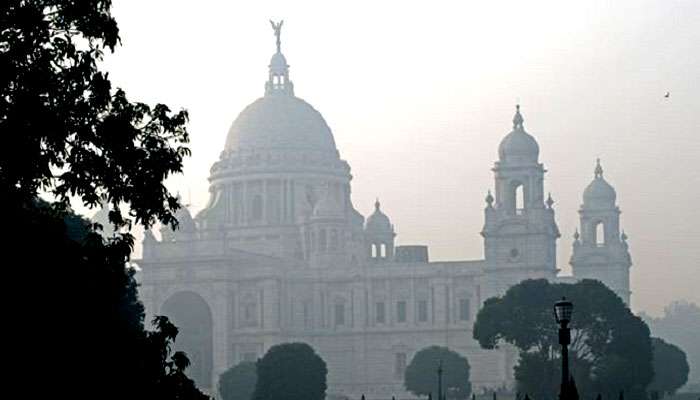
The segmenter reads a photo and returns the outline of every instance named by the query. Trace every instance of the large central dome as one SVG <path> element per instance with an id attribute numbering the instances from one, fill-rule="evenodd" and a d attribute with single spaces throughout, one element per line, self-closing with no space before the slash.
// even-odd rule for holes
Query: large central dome
<path id="1" fill-rule="evenodd" d="M 233 123 L 228 133 L 225 147 L 225 151 L 234 151 L 260 149 L 288 149 L 292 148 L 335 151 L 336 147 L 332 132 L 321 114 L 308 103 L 292 94 L 282 93 L 270 93 L 258 99 L 243 110 Z"/>

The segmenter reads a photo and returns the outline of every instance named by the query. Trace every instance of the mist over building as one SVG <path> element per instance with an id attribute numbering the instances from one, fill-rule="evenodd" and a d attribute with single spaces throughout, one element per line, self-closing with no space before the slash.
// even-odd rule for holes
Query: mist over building
<path id="1" fill-rule="evenodd" d="M 567 281 L 582 278 L 599 279 L 615 291 L 626 303 L 630 303 L 629 270 L 631 263 L 625 233 L 620 230 L 616 190 L 606 181 L 600 161 L 594 167 L 592 181 L 583 192 L 579 229 L 574 236 L 572 259 L 573 277 L 559 277 L 556 250 L 558 231 L 553 197 L 544 193 L 545 166 L 539 159 L 539 144 L 525 129 L 525 118 L 517 105 L 511 128 L 499 145 L 492 191 L 485 188 L 484 223 L 481 233 L 485 259 L 430 262 L 428 246 L 398 243 L 399 233 L 379 199 L 375 203 L 373 213 L 365 218 L 351 202 L 351 166 L 340 157 L 331 129 L 320 113 L 295 95 L 287 61 L 282 51 L 277 26 L 277 49 L 271 59 L 264 94 L 241 112 L 231 126 L 222 153 L 210 170 L 210 203 L 194 218 L 185 207 L 178 212 L 179 229 L 162 228 L 159 239 L 147 230 L 143 243 L 140 295 L 150 316 L 168 314 L 182 330 L 176 345 L 186 350 L 193 363 L 189 373 L 202 388 L 213 388 L 218 375 L 236 362 L 260 358 L 270 346 L 283 342 L 302 341 L 310 344 L 328 364 L 329 394 L 383 398 L 404 394 L 403 370 L 417 351 L 431 345 L 446 346 L 466 356 L 472 366 L 471 381 L 476 390 L 514 385 L 512 371 L 518 357 L 513 349 L 483 350 L 472 338 L 471 329 L 480 306 L 486 298 L 504 293 L 511 286 L 531 277 Z"/>

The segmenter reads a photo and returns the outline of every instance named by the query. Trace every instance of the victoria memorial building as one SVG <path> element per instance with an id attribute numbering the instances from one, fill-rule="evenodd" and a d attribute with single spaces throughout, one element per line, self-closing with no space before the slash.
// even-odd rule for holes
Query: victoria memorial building
<path id="1" fill-rule="evenodd" d="M 308 342 L 328 364 L 328 394 L 358 398 L 363 393 L 370 399 L 408 396 L 403 385 L 404 369 L 418 350 L 431 345 L 445 346 L 466 356 L 471 366 L 471 380 L 475 390 L 514 386 L 512 370 L 518 354 L 510 347 L 484 351 L 472 337 L 472 326 L 483 300 L 504 293 L 510 286 L 532 277 L 552 280 L 594 278 L 605 283 L 629 304 L 629 270 L 631 263 L 625 234 L 620 231 L 615 189 L 605 180 L 600 162 L 583 194 L 579 228 L 574 235 L 572 265 L 574 277 L 557 278 L 556 243 L 559 236 L 552 199 L 543 195 L 544 166 L 539 159 L 539 143 L 526 129 L 518 106 L 509 132 L 502 139 L 493 168 L 495 182 L 485 198 L 482 237 L 484 248 L 484 260 L 431 262 L 427 246 L 402 246 L 386 210 L 376 201 L 372 215 L 362 216 L 351 202 L 351 167 L 341 157 L 329 125 L 315 108 L 295 95 L 286 59 L 280 50 L 278 33 L 277 50 L 271 58 L 264 95 L 243 109 L 230 127 L 223 152 L 210 168 L 209 203 L 194 218 L 185 207 L 178 211 L 179 229 L 162 228 L 157 236 L 149 230 L 144 234 L 139 291 L 149 319 L 158 314 L 168 315 L 180 328 L 176 346 L 186 351 L 193 363 L 188 372 L 202 389 L 214 391 L 219 374 L 241 361 L 258 359 L 275 343 Z"/>

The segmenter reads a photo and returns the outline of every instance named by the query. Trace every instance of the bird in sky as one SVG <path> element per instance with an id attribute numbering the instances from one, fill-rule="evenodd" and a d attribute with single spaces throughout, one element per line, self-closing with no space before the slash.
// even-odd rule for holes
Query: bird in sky
<path id="1" fill-rule="evenodd" d="M 664 96 L 665 98 L 669 98 L 670 96 L 670 92 L 666 91 L 668 92 L 665 92 Z"/>

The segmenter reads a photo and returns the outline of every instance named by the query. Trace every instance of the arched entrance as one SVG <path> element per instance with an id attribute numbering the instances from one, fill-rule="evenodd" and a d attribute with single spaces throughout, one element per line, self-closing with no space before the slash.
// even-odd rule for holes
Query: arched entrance
<path id="1" fill-rule="evenodd" d="M 211 311 L 205 300 L 199 295 L 193 292 L 178 292 L 171 296 L 161 307 L 161 314 L 166 316 L 178 327 L 179 331 L 174 347 L 174 351 L 185 351 L 191 362 L 186 374 L 192 378 L 200 389 L 211 390 L 213 362 L 213 351 L 212 344 L 213 340 L 212 317 Z"/>

